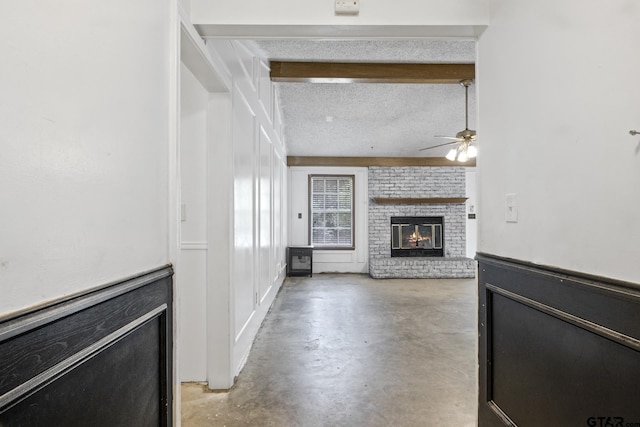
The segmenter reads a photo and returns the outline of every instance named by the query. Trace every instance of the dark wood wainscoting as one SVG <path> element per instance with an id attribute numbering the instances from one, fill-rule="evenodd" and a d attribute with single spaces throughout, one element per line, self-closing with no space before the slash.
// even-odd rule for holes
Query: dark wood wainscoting
<path id="1" fill-rule="evenodd" d="M 640 426 L 640 285 L 615 281 L 516 261 L 479 253 L 479 361 L 480 365 L 479 426 Z"/>
<path id="2" fill-rule="evenodd" d="M 172 268 L 168 266 L 144 274 L 0 320 L 0 426 L 172 426 Z"/>

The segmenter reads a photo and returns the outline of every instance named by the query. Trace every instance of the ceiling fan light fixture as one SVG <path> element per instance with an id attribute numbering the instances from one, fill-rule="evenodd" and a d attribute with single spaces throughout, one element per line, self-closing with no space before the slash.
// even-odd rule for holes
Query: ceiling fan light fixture
<path id="1" fill-rule="evenodd" d="M 475 146 L 471 145 L 467 148 L 467 154 L 469 158 L 473 158 L 477 157 L 477 149 Z"/>
<path id="2" fill-rule="evenodd" d="M 477 156 L 477 147 L 470 145 L 476 141 L 476 131 L 469 129 L 468 122 L 469 122 L 468 105 L 468 89 L 474 80 L 468 79 L 460 81 L 460 83 L 465 89 L 465 129 L 456 133 L 456 137 L 446 136 L 435 136 L 439 138 L 453 139 L 453 142 L 436 145 L 419 150 L 422 151 L 452 144 L 456 144 L 447 154 L 445 158 L 451 161 L 465 162 Z"/>
<path id="3" fill-rule="evenodd" d="M 461 147 L 460 151 L 457 157 L 457 161 L 462 162 L 466 162 L 468 159 L 467 149 L 466 151 L 465 147 Z"/>

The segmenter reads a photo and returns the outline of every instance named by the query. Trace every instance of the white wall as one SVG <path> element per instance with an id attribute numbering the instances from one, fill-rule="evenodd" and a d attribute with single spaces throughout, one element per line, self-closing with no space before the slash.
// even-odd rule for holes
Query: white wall
<path id="1" fill-rule="evenodd" d="M 310 174 L 347 175 L 355 175 L 355 250 L 325 250 L 315 249 L 313 256 L 313 273 L 327 272 L 368 273 L 368 181 L 367 168 L 349 167 L 290 167 L 289 172 L 289 245 L 309 245 L 309 229 L 308 178 Z M 299 213 L 303 218 L 297 218 Z"/>
<path id="2" fill-rule="evenodd" d="M 161 266 L 168 262 L 168 188 L 170 25 L 170 4 L 149 0 L 130 2 L 119 0 L 102 3 L 74 1 L 51 2 L 26 1 L 2 2 L 0 9 L 0 54 L 4 65 L 0 67 L 0 193 L 3 197 L 0 222 L 0 315 Z"/>
<path id="3" fill-rule="evenodd" d="M 478 203 L 477 197 L 476 174 L 475 168 L 465 168 L 465 177 L 466 195 L 467 199 L 466 204 L 466 257 L 473 258 L 476 256 L 477 244 L 477 228 L 478 221 L 477 217 Z M 470 219 L 468 215 L 476 215 L 475 219 Z"/>
<path id="4" fill-rule="evenodd" d="M 230 73 L 233 82 L 231 94 L 232 102 L 233 176 L 232 223 L 233 224 L 230 310 L 231 316 L 230 330 L 232 342 L 231 362 L 233 374 L 237 374 L 245 361 L 256 333 L 284 279 L 286 231 L 286 218 L 278 213 L 286 211 L 286 153 L 281 140 L 281 127 L 279 109 L 274 86 L 270 83 L 268 66 L 240 42 L 216 41 L 207 43 L 212 55 L 224 63 Z"/>
<path id="5" fill-rule="evenodd" d="M 181 220 L 181 246 L 179 267 L 176 272 L 178 289 L 176 298 L 179 304 L 178 345 L 180 368 L 181 381 L 201 381 L 206 379 L 207 356 L 206 345 L 207 259 L 208 249 L 207 226 L 207 156 L 209 139 L 208 126 L 209 93 L 185 65 L 181 63 L 180 78 L 180 139 L 181 203 L 184 214 Z"/>
<path id="6" fill-rule="evenodd" d="M 184 10 L 187 15 L 190 14 L 191 8 L 191 0 L 178 0 L 178 3 L 183 10 Z"/>
<path id="7" fill-rule="evenodd" d="M 628 0 L 559 2 L 551 0 L 494 0 L 491 6 L 491 24 L 480 39 L 478 51 L 479 134 L 480 154 L 477 171 L 479 192 L 479 251 L 624 280 L 640 282 L 640 270 L 637 265 L 640 236 L 640 137 L 631 137 L 627 131 L 640 128 L 638 109 L 640 95 L 638 42 L 640 38 L 640 3 Z M 505 223 L 505 196 L 508 192 L 517 194 L 518 223 Z"/>
<path id="8" fill-rule="evenodd" d="M 428 33 L 427 26 L 438 26 L 440 33 L 447 32 L 451 35 L 473 35 L 473 31 L 464 30 L 462 26 L 480 26 L 486 24 L 488 19 L 486 1 L 482 0 L 406 0 L 402 2 L 394 2 L 379 0 L 369 0 L 360 2 L 360 12 L 358 16 L 335 16 L 334 0 L 303 2 L 296 0 L 282 0 L 274 1 L 250 0 L 243 3 L 243 7 L 238 7 L 236 3 L 217 0 L 191 0 L 191 19 L 194 24 L 222 24 L 228 28 L 206 28 L 217 34 L 224 31 L 236 31 L 239 36 L 262 30 L 251 26 L 260 25 L 279 26 L 284 25 L 291 26 L 286 31 L 297 31 L 301 34 L 322 36 L 341 32 L 340 26 L 351 27 L 350 31 L 368 31 L 367 26 L 378 26 L 389 27 L 396 36 L 407 35 L 413 32 Z M 264 31 L 283 30 L 273 27 Z M 445 25 L 450 27 L 444 30 Z"/>

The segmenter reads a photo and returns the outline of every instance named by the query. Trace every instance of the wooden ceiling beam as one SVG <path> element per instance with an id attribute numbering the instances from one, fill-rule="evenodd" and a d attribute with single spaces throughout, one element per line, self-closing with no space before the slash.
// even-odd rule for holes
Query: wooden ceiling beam
<path id="1" fill-rule="evenodd" d="M 271 61 L 270 65 L 271 69 L 270 74 L 271 80 L 275 82 L 339 83 L 385 83 L 408 84 L 412 83 L 431 84 L 454 84 L 467 79 L 475 79 L 475 64 L 426 64 L 404 63 L 343 63 L 321 62 L 289 62 Z"/>
<path id="2" fill-rule="evenodd" d="M 287 166 L 339 166 L 358 167 L 381 166 L 438 166 L 461 167 L 472 167 L 476 166 L 475 158 L 471 159 L 464 163 L 453 162 L 443 157 L 319 157 L 287 156 Z"/>

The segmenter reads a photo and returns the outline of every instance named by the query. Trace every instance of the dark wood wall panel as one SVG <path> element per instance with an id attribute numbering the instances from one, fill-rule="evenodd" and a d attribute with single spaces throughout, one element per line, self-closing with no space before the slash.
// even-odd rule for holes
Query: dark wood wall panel
<path id="1" fill-rule="evenodd" d="M 640 425 L 640 299 L 640 286 L 508 260 L 479 253 L 480 394 L 479 426 L 575 426 L 616 425 Z"/>
<path id="2" fill-rule="evenodd" d="M 0 426 L 164 426 L 172 424 L 172 287 L 172 268 L 166 267 L 19 315 L 0 321 Z"/>

